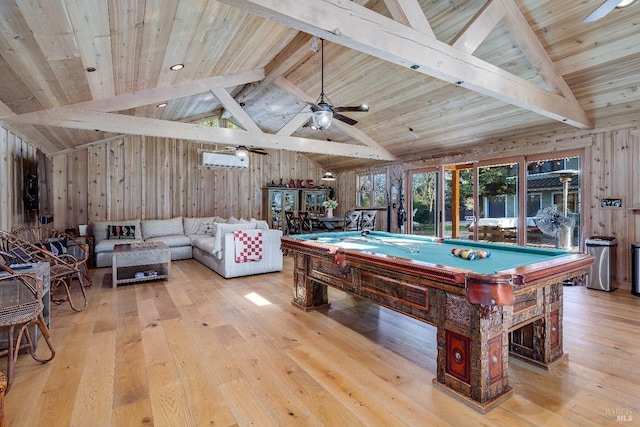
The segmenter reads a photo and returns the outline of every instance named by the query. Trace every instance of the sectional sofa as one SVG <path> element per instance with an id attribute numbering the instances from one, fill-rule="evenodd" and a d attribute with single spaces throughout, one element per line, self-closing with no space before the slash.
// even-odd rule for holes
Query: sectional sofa
<path id="1" fill-rule="evenodd" d="M 171 260 L 178 260 L 194 258 L 224 277 L 228 278 L 279 271 L 283 268 L 283 257 L 280 245 L 282 231 L 269 229 L 266 221 L 237 219 L 232 217 L 228 219 L 217 217 L 191 218 L 187 217 L 176 217 L 171 219 L 153 220 L 136 219 L 115 221 L 98 221 L 90 224 L 90 231 L 94 238 L 95 266 L 100 267 L 108 267 L 112 265 L 112 253 L 116 244 L 146 241 L 164 242 L 171 249 Z M 237 262 L 236 248 L 238 244 L 233 231 L 260 230 L 262 242 L 262 259 L 258 261 Z M 249 231 L 244 234 L 256 233 Z"/>

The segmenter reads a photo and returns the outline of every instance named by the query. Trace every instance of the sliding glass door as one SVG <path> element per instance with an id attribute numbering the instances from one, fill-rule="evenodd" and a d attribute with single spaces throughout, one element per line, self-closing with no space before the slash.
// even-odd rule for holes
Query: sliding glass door
<path id="1" fill-rule="evenodd" d="M 439 175 L 437 171 L 415 171 L 410 173 L 409 179 L 411 184 L 410 191 L 411 210 L 408 214 L 409 218 L 409 233 L 431 236 L 438 236 L 439 215 L 438 200 L 438 179 Z"/>
<path id="2" fill-rule="evenodd" d="M 574 251 L 582 246 L 581 222 L 580 152 L 565 152 L 560 159 L 543 155 L 514 157 L 500 161 L 448 166 L 410 171 L 408 175 L 408 224 L 405 233 L 513 244 L 552 247 Z"/>
<path id="3" fill-rule="evenodd" d="M 581 242 L 584 237 L 581 232 L 580 166 L 580 157 L 575 156 L 558 159 L 541 159 L 527 162 L 527 214 L 527 224 L 526 245 L 558 248 L 568 250 L 576 250 L 581 247 Z"/>
<path id="4" fill-rule="evenodd" d="M 473 165 L 457 165 L 445 167 L 444 178 L 444 226 L 442 236 L 446 238 L 454 238 L 469 239 L 472 234 L 469 229 L 469 225 L 473 222 L 474 217 L 473 188 Z"/>
<path id="5" fill-rule="evenodd" d="M 472 226 L 477 233 L 477 240 L 516 244 L 519 227 L 518 215 L 519 211 L 518 184 L 518 163 L 508 163 L 508 164 L 480 167 L 478 171 L 477 212 L 476 221 Z"/>

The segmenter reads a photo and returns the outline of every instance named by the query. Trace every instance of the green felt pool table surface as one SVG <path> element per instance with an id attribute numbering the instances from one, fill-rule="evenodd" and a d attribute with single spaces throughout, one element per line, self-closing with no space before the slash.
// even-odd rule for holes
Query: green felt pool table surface
<path id="1" fill-rule="evenodd" d="M 441 243 L 435 242 L 433 238 L 422 236 L 394 234 L 382 232 L 372 231 L 365 235 L 360 232 L 338 232 L 287 236 L 291 238 L 310 241 L 328 245 L 333 245 L 349 250 L 366 252 L 378 255 L 409 259 L 418 262 L 439 265 L 472 271 L 481 274 L 494 274 L 498 272 L 536 263 L 572 254 L 561 250 L 527 247 L 451 239 L 441 239 Z M 451 254 L 453 248 L 480 250 L 491 252 L 489 257 L 469 260 Z"/>

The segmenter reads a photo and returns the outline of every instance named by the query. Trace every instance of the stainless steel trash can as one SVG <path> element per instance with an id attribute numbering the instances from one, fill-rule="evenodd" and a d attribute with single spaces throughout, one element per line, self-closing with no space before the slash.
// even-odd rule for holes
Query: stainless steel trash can
<path id="1" fill-rule="evenodd" d="M 616 263 L 617 239 L 614 237 L 598 236 L 591 236 L 585 241 L 586 251 L 596 259 L 591 267 L 587 283 L 587 288 L 605 291 L 612 291 L 617 289 L 616 276 Z"/>
<path id="2" fill-rule="evenodd" d="M 633 295 L 640 296 L 640 243 L 632 243 L 632 275 L 631 292 Z"/>

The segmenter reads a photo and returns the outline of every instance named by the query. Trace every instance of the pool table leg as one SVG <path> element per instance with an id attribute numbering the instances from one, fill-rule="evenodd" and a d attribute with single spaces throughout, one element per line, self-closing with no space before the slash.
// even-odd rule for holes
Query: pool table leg
<path id="1" fill-rule="evenodd" d="M 443 294 L 444 304 L 444 313 L 439 319 L 437 332 L 438 342 L 437 376 L 433 382 L 435 386 L 481 413 L 486 413 L 510 397 L 514 393 L 508 382 L 508 365 L 509 345 L 508 326 L 504 320 L 509 314 L 511 307 L 494 307 L 490 310 L 468 303 L 464 297 L 450 294 Z"/>
<path id="2" fill-rule="evenodd" d="M 294 253 L 294 281 L 292 305 L 304 311 L 308 311 L 330 307 L 328 300 L 328 290 L 327 286 L 314 280 L 308 276 L 306 269 L 308 265 L 305 258 L 308 256 L 300 253 Z"/>
<path id="3" fill-rule="evenodd" d="M 563 332 L 562 328 L 563 308 L 563 283 L 559 282 L 550 284 L 525 292 L 515 298 L 521 307 L 527 305 L 518 313 L 514 313 L 513 317 L 515 325 L 510 327 L 510 350 L 512 356 L 549 370 L 554 368 L 568 359 L 568 355 L 563 350 Z"/>

